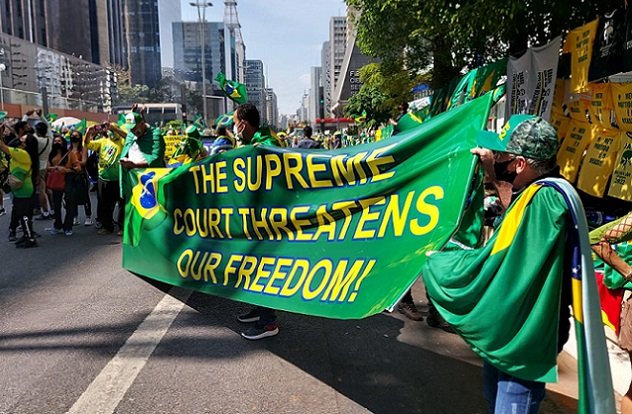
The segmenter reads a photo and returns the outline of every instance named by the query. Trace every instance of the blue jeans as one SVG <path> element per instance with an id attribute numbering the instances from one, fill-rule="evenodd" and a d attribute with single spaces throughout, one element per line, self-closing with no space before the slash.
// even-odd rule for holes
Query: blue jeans
<path id="1" fill-rule="evenodd" d="M 545 384 L 540 382 L 524 380 L 516 378 L 499 370 L 486 362 L 483 367 L 484 397 L 488 401 L 489 409 L 488 414 L 537 414 L 541 402 L 544 397 L 545 391 Z"/>

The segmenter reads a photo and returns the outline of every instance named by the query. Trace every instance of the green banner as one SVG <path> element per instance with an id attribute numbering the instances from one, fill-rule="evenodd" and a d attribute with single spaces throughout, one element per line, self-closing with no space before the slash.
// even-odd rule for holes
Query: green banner
<path id="1" fill-rule="evenodd" d="M 425 252 L 442 248 L 458 226 L 476 162 L 470 150 L 475 144 L 475 136 L 486 124 L 491 96 L 485 96 L 432 119 L 415 129 L 375 143 L 329 151 L 311 151 L 263 146 L 249 146 L 222 153 L 176 169 L 131 170 L 124 181 L 126 208 L 123 266 L 132 272 L 170 284 L 249 303 L 300 313 L 341 319 L 362 318 L 392 307 L 416 279 L 425 261 Z"/>

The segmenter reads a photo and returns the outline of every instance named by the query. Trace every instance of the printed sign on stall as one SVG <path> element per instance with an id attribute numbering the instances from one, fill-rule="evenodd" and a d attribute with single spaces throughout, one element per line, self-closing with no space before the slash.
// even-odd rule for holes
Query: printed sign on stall
<path id="1" fill-rule="evenodd" d="M 593 127 L 594 137 L 589 145 L 579 174 L 578 183 L 578 188 L 590 195 L 598 197 L 603 197 L 605 193 L 607 182 L 612 172 L 619 146 L 619 139 L 620 131 L 616 129 Z"/>
<path id="2" fill-rule="evenodd" d="M 623 131 L 619 137 L 619 148 L 609 189 L 608 195 L 620 199 L 627 201 L 632 201 L 632 132 L 628 131 Z"/>
<path id="3" fill-rule="evenodd" d="M 590 143 L 592 138 L 592 127 L 586 122 L 582 122 L 574 120 L 571 123 L 569 132 L 565 138 L 563 144 L 558 153 L 557 158 L 557 162 L 560 167 L 560 174 L 569 181 L 574 182 L 577 176 L 584 152 L 586 148 Z"/>

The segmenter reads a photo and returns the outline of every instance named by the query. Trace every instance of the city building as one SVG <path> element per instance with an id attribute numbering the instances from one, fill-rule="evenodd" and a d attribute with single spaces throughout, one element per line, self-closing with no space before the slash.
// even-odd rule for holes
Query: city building
<path id="1" fill-rule="evenodd" d="M 308 123 L 309 121 L 309 114 L 308 110 L 309 104 L 309 95 L 308 93 L 304 93 L 301 99 L 301 103 L 300 107 L 296 110 L 297 121 L 301 123 Z"/>
<path id="2" fill-rule="evenodd" d="M 267 121 L 265 108 L 266 100 L 265 88 L 266 86 L 264 72 L 264 66 L 261 60 L 247 60 L 245 62 L 245 83 L 247 90 L 248 98 L 249 102 L 255 105 L 261 114 L 262 122 L 265 120 Z"/>
<path id="3" fill-rule="evenodd" d="M 323 90 L 323 115 L 327 117 L 331 116 L 332 97 L 331 78 L 330 51 L 330 42 L 326 40 L 323 44 L 321 51 L 321 83 Z"/>
<path id="4" fill-rule="evenodd" d="M 272 88 L 265 88 L 266 100 L 266 106 L 265 117 L 269 126 L 276 128 L 278 125 L 278 107 L 277 96 Z"/>
<path id="5" fill-rule="evenodd" d="M 245 83 L 245 56 L 246 47 L 242 37 L 241 28 L 238 17 L 237 6 L 237 1 L 225 1 L 224 18 L 224 23 L 230 35 L 225 37 L 226 45 L 226 50 L 231 50 L 231 54 L 227 57 L 226 64 L 226 73 L 230 74 L 230 78 L 241 83 Z"/>
<path id="6" fill-rule="evenodd" d="M 158 4 L 158 0 L 125 0 L 124 17 L 125 26 L 127 67 L 129 71 L 131 84 L 144 84 L 151 88 L 156 86 L 161 79 L 161 61 Z"/>
<path id="7" fill-rule="evenodd" d="M 311 67 L 310 72 L 310 80 L 309 103 L 308 107 L 309 115 L 308 115 L 310 123 L 314 126 L 316 119 L 324 117 L 323 116 L 324 103 L 322 93 L 323 95 L 322 78 L 322 67 Z"/>
<path id="8" fill-rule="evenodd" d="M 377 60 L 362 53 L 356 43 L 356 30 L 352 30 L 348 42 L 345 55 L 342 60 L 341 67 L 333 94 L 331 111 L 337 116 L 342 116 L 343 109 L 349 99 L 359 91 L 362 85 L 359 74 L 360 69 L 364 66 L 370 63 L 377 62 Z"/>
<path id="9" fill-rule="evenodd" d="M 182 21 L 182 16 L 181 5 L 179 0 L 158 0 L 159 20 L 160 43 L 161 61 L 161 66 L 164 68 L 174 68 L 174 56 L 172 27 L 172 23 Z"/>
<path id="10" fill-rule="evenodd" d="M 112 100 L 116 93 L 116 79 L 111 71 L 99 65 L 4 33 L 0 33 L 0 63 L 4 64 L 6 69 L 1 75 L 4 103 L 40 106 L 46 106 L 65 109 L 73 109 L 86 112 L 110 112 Z"/>
<path id="11" fill-rule="evenodd" d="M 328 66 L 329 64 L 330 78 L 329 87 L 331 95 L 331 99 L 328 109 L 330 112 L 333 105 L 334 93 L 338 84 L 339 77 L 341 72 L 347 46 L 347 18 L 343 16 L 338 16 L 330 18 L 329 31 L 329 43 L 330 45 Z"/>

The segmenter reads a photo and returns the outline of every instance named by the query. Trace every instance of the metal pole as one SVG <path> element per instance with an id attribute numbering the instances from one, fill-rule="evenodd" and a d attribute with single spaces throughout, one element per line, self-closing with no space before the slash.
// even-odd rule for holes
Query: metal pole
<path id="1" fill-rule="evenodd" d="M 200 32 L 201 54 L 202 86 L 203 108 L 203 118 L 205 123 L 208 115 L 207 104 L 206 73 L 205 50 L 205 32 L 203 24 L 205 20 L 205 16 L 206 8 L 212 6 L 212 3 L 197 0 L 194 4 L 193 2 L 189 3 L 192 6 L 196 6 L 198 13 L 198 19 Z"/>
<path id="2" fill-rule="evenodd" d="M 6 66 L 4 64 L 0 64 L 0 106 L 2 111 L 4 111 L 4 91 L 2 79 L 2 73 L 6 70 Z"/>

